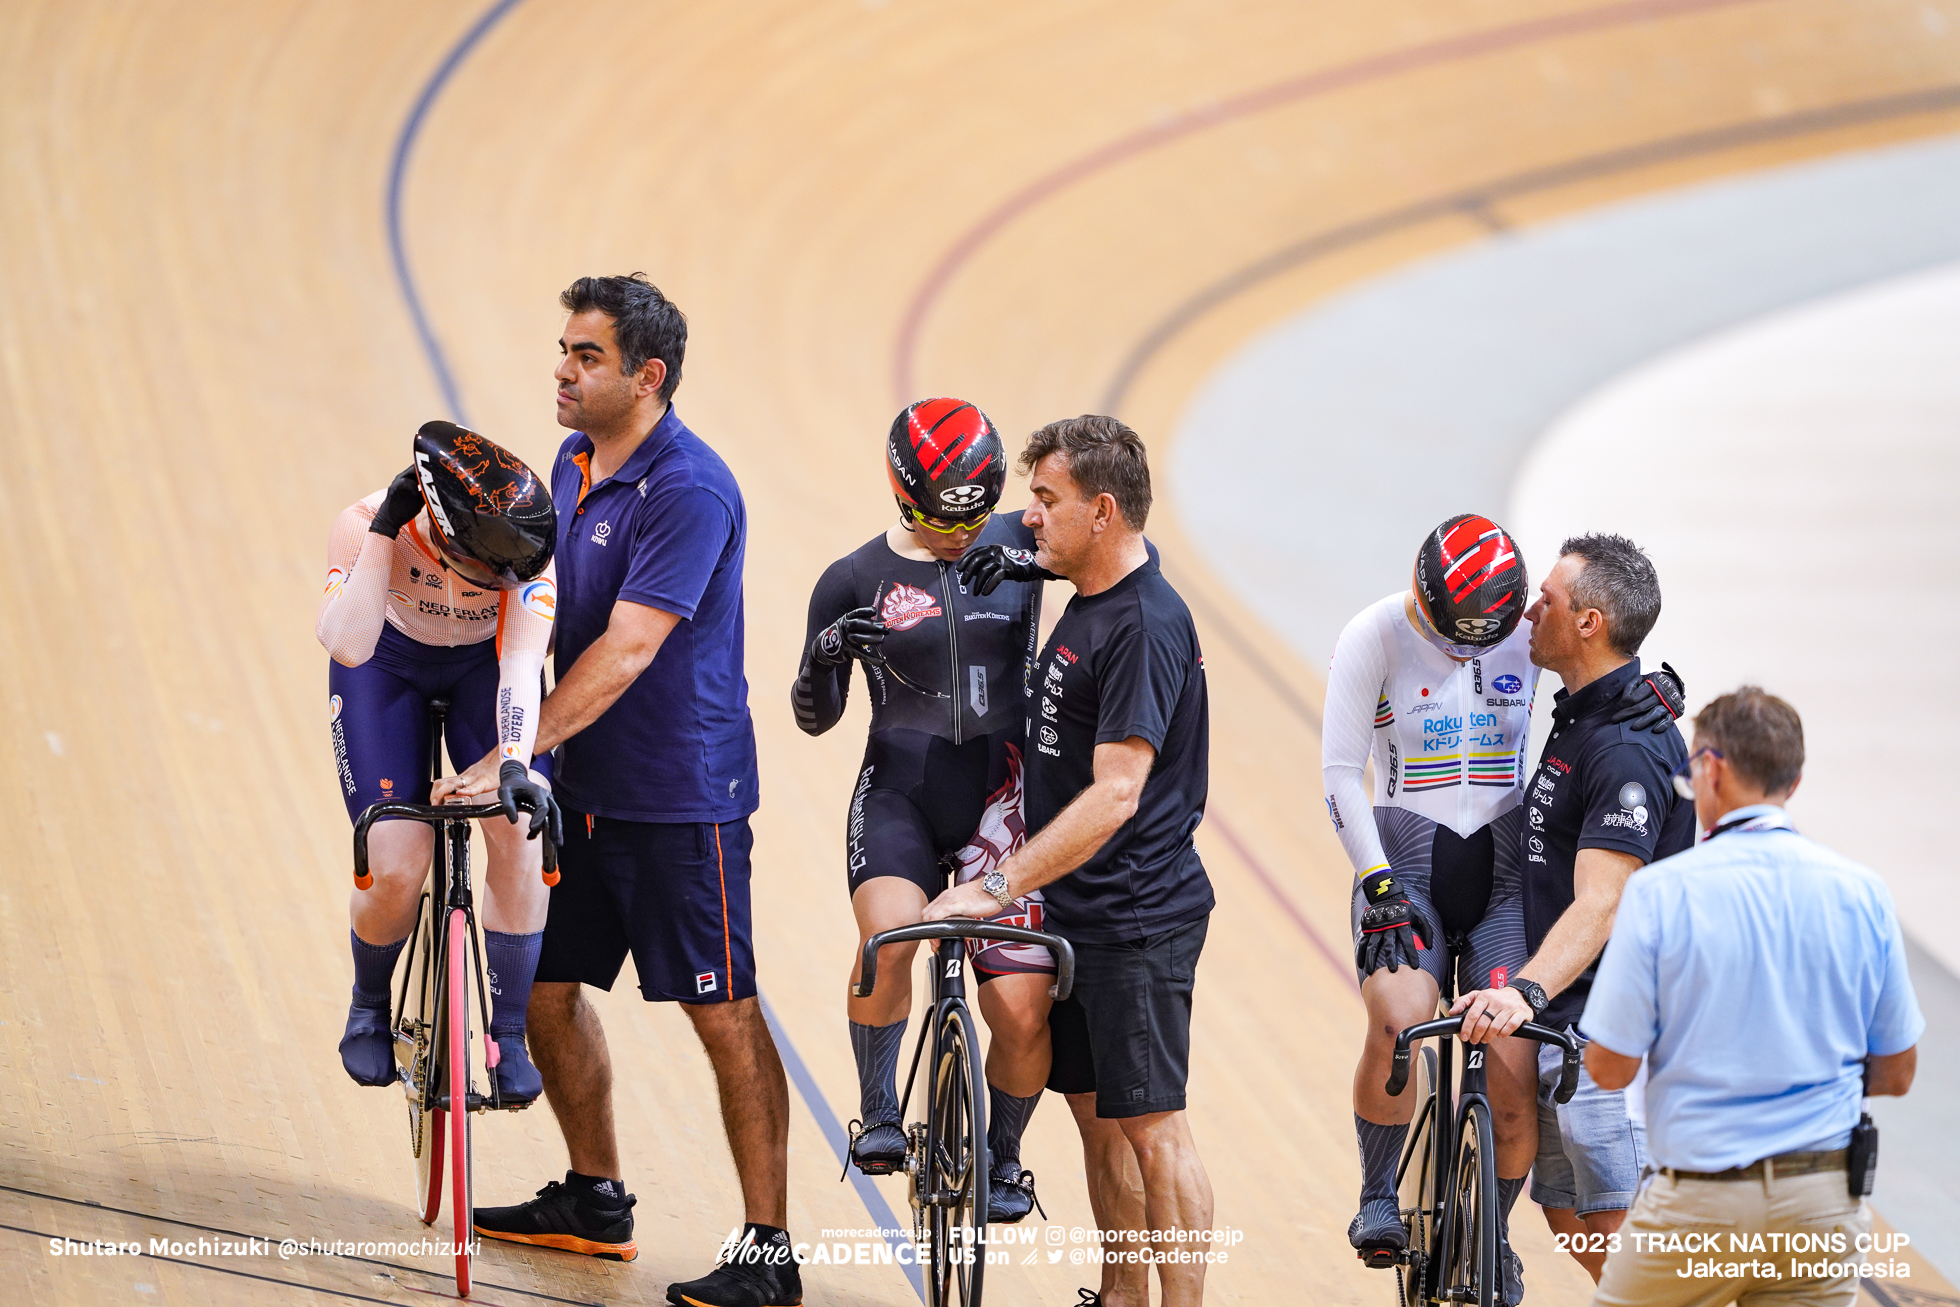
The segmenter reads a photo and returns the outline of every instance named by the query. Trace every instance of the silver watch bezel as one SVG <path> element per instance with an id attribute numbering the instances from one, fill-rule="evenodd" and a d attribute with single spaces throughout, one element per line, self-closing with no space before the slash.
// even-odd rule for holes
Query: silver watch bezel
<path id="1" fill-rule="evenodd" d="M 981 879 L 981 888 L 991 896 L 1004 908 L 1012 905 L 1014 897 L 1009 891 L 1008 881 L 1004 873 L 998 870 L 987 872 Z"/>

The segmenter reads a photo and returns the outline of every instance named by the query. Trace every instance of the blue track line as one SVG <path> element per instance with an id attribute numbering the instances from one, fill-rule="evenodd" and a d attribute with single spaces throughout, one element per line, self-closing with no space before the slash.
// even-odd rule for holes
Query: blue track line
<path id="1" fill-rule="evenodd" d="M 446 54 L 440 65 L 424 85 L 398 135 L 391 160 L 385 204 L 385 223 L 398 286 L 452 419 L 460 425 L 469 426 L 456 382 L 420 299 L 408 261 L 402 232 L 401 207 L 405 176 L 410 155 L 431 107 L 461 63 L 502 18 L 523 0 L 497 0 Z"/>
<path id="2" fill-rule="evenodd" d="M 390 165 L 385 204 L 385 221 L 397 285 L 450 414 L 459 425 L 469 425 L 458 387 L 420 298 L 407 257 L 402 229 L 401 205 L 408 160 L 430 109 L 461 64 L 482 40 L 521 0 L 496 0 L 448 52 L 422 88 L 397 137 Z M 807 1106 L 843 1166 L 848 1150 L 848 1137 L 810 1070 L 764 997 L 761 1006 L 788 1070 Z M 869 1178 L 852 1170 L 849 1174 L 873 1223 L 889 1233 L 884 1237 L 895 1253 L 901 1244 L 910 1245 L 888 1203 Z M 921 1302 L 926 1298 L 922 1271 L 913 1263 L 902 1265 Z"/>
<path id="3" fill-rule="evenodd" d="M 847 1165 L 848 1138 L 817 1083 L 764 996 L 759 995 L 766 1021 L 775 1037 L 790 1077 L 796 1084 L 813 1116 L 831 1145 L 841 1168 L 846 1170 L 873 1221 L 884 1234 L 884 1240 L 892 1248 L 895 1259 L 900 1245 L 911 1245 L 887 1201 L 869 1177 Z M 926 1296 L 922 1272 L 915 1262 L 900 1263 L 923 1303 Z"/>

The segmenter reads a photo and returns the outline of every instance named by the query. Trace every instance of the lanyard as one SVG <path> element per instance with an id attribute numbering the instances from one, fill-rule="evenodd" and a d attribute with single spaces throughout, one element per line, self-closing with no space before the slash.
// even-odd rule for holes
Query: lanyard
<path id="1" fill-rule="evenodd" d="M 1741 819 L 1720 823 L 1706 835 L 1706 840 L 1711 840 L 1719 836 L 1733 832 L 1743 831 L 1786 830 L 1797 833 L 1786 814 L 1780 810 Z"/>

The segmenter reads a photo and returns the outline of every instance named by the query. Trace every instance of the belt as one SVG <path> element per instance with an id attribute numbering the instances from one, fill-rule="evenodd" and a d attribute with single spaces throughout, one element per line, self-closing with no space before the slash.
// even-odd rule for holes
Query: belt
<path id="1" fill-rule="evenodd" d="M 1767 1170 L 1771 1177 L 1787 1177 L 1847 1169 L 1847 1148 L 1830 1150 L 1786 1152 L 1742 1166 L 1716 1172 L 1702 1172 L 1662 1168 L 1659 1173 L 1678 1180 L 1723 1181 L 1761 1180 Z"/>

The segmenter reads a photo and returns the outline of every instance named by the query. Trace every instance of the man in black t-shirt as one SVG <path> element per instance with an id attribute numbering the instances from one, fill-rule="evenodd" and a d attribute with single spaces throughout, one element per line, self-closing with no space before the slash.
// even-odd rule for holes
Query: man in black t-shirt
<path id="1" fill-rule="evenodd" d="M 1067 1096 L 1084 1141 L 1091 1201 L 1099 1228 L 1142 1230 L 1146 1203 L 1157 1231 L 1210 1229 L 1213 1197 L 1184 1116 L 1192 987 L 1214 896 L 1192 839 L 1205 807 L 1208 769 L 1208 713 L 1202 655 L 1189 611 L 1152 561 L 1141 533 L 1151 498 L 1144 446 L 1132 430 L 1113 418 L 1084 415 L 1038 430 L 1019 459 L 1035 500 L 1025 516 L 1037 543 L 1036 555 L 1013 566 L 1067 577 L 1078 589 L 1040 656 L 1030 703 L 1023 793 L 1029 841 L 997 869 L 1003 883 L 970 882 L 943 893 L 926 909 L 926 919 L 990 916 L 999 897 L 1043 889 L 1049 927 L 1076 946 L 1075 994 L 1050 1012 L 1053 1064 L 1048 1086 Z M 1158 1262 L 1165 1307 L 1201 1302 L 1205 1264 L 1201 1259 Z M 1148 1303 L 1147 1267 L 1104 1262 L 1102 1301 L 1114 1307 Z M 1172 1240 L 1158 1250 L 1174 1257 L 1201 1246 Z"/>
<path id="2" fill-rule="evenodd" d="M 1693 805 L 1677 796 L 1670 778 L 1687 754 L 1674 720 L 1681 708 L 1676 684 L 1659 675 L 1646 678 L 1672 715 L 1652 730 L 1610 720 L 1621 695 L 1642 676 L 1636 653 L 1661 611 L 1658 578 L 1644 552 L 1622 536 L 1590 535 L 1568 539 L 1526 618 L 1531 624 L 1531 660 L 1561 676 L 1565 686 L 1556 696 L 1552 728 L 1526 796 L 1521 834 L 1527 944 L 1533 956 L 1505 988 L 1465 993 L 1451 1010 L 1464 1015 L 1466 1041 L 1510 1032 L 1529 1019 L 1557 1028 L 1582 1025 L 1585 1002 L 1627 878 L 1646 864 L 1692 846 L 1695 833 Z M 1618 1229 L 1635 1197 L 1645 1162 L 1643 1132 L 1629 1117 L 1624 1090 L 1602 1090 L 1584 1073 L 1577 1093 L 1567 1105 L 1552 1104 L 1548 1087 L 1556 1080 L 1558 1052 L 1550 1047 L 1541 1052 L 1540 1138 L 1531 1191 L 1555 1233 L 1606 1235 Z M 1597 1281 L 1605 1253 L 1573 1252 Z"/>

